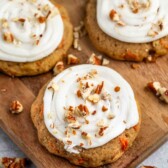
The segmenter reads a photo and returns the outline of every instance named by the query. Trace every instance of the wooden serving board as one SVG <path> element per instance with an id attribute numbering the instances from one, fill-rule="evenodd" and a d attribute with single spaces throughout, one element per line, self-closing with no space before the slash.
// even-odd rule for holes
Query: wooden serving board
<path id="1" fill-rule="evenodd" d="M 166 140 L 168 128 L 168 106 L 162 103 L 150 92 L 145 87 L 149 81 L 160 81 L 164 86 L 168 85 L 168 59 L 166 55 L 165 57 L 159 58 L 156 63 L 140 63 L 140 69 L 131 69 L 130 66 L 133 63 L 116 61 L 110 59 L 109 67 L 114 69 L 117 71 L 130 83 L 134 90 L 136 96 L 141 108 L 142 114 L 142 123 L 141 130 L 137 139 L 133 145 L 124 155 L 124 156 L 113 164 L 104 166 L 104 168 L 119 168 L 134 167 L 151 153 Z M 34 163 L 38 168 L 66 168 L 75 167 L 65 160 L 51 154 L 43 147 L 39 144 L 36 132 L 30 117 L 30 109 L 31 105 L 43 84 L 53 77 L 51 72 L 45 74 L 33 77 L 16 78 L 12 78 L 2 74 L 0 74 L 0 126 L 20 148 Z M 63 4 L 67 8 L 74 26 L 78 25 L 80 20 L 84 20 L 86 0 L 57 0 L 58 3 Z M 69 53 L 73 53 L 81 59 L 81 63 L 86 63 L 87 60 L 91 53 L 96 52 L 94 53 L 100 54 L 94 48 L 87 37 L 84 37 L 80 42 L 82 46 L 82 51 L 80 52 L 70 49 Z M 12 100 L 20 100 L 24 107 L 24 112 L 18 115 L 12 115 L 9 111 L 9 106 Z M 3 89 L 7 89 L 4 93 Z"/>

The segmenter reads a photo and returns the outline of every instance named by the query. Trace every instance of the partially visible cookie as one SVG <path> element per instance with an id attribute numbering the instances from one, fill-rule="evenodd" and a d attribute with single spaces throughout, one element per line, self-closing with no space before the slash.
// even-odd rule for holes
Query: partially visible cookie
<path id="1" fill-rule="evenodd" d="M 95 167 L 114 162 L 121 157 L 128 148 L 131 147 L 133 142 L 137 136 L 140 128 L 140 112 L 136 105 L 136 101 L 132 99 L 132 92 L 127 84 L 122 81 L 120 77 L 116 81 L 114 86 L 109 90 L 109 83 L 111 77 L 117 77 L 117 74 L 108 68 L 91 65 L 81 65 L 79 66 L 73 67 L 66 70 L 53 79 L 41 89 L 31 108 L 31 117 L 35 127 L 36 127 L 40 143 L 51 153 L 68 159 L 72 164 L 88 167 Z M 105 77 L 103 85 L 99 84 L 101 82 L 97 80 L 102 73 L 111 73 L 110 77 Z M 84 82 L 87 86 L 78 90 L 77 84 L 81 85 Z M 84 91 L 91 86 L 93 90 L 89 93 Z M 125 92 L 126 96 L 124 99 L 123 103 L 120 96 Z M 87 103 L 82 105 L 83 99 L 87 99 Z M 100 100 L 98 100 L 93 92 L 97 93 Z M 129 112 L 129 118 L 122 118 L 122 116 L 127 115 L 127 117 Z M 117 110 L 120 106 L 125 108 L 124 109 Z M 111 98 L 111 94 L 106 93 L 109 92 L 113 93 Z M 116 135 L 116 131 L 121 133 Z M 114 103 L 119 99 L 120 102 Z M 95 78 L 96 72 L 98 76 Z M 127 128 L 121 129 L 126 126 Z M 71 81 L 67 80 L 71 78 Z M 111 104 L 111 108 L 108 104 Z M 73 107 L 77 105 L 77 108 Z M 130 101 L 128 105 L 128 101 Z"/>
<path id="2" fill-rule="evenodd" d="M 66 10 L 63 6 L 57 4 L 52 0 L 53 6 L 48 0 L 38 6 L 40 10 L 34 11 L 34 16 L 33 16 L 36 20 L 31 22 L 27 21 L 28 18 L 17 18 L 13 16 L 13 21 L 11 17 L 10 25 L 15 26 L 12 30 L 8 29 L 9 20 L 0 18 L 0 27 L 7 25 L 4 29 L 4 31 L 11 31 L 12 41 L 7 38 L 9 34 L 8 32 L 6 39 L 5 34 L 2 36 L 2 40 L 7 40 L 4 42 L 4 46 L 9 48 L 7 51 L 7 56 L 5 57 L 3 50 L 0 49 L 0 55 L 4 57 L 2 60 L 0 56 L 0 71 L 1 71 L 11 76 L 30 76 L 39 74 L 44 73 L 52 69 L 56 62 L 62 59 L 70 47 L 72 43 L 73 37 L 73 29 L 68 14 Z M 32 52 L 32 55 L 29 55 L 29 51 L 27 51 L 24 61 L 24 55 L 20 53 L 21 57 L 18 56 L 14 51 L 10 51 L 10 46 L 17 48 L 18 47 L 22 47 L 22 42 L 17 40 L 16 34 L 20 36 L 18 38 L 26 40 L 25 41 L 26 44 L 29 33 L 31 37 L 31 33 L 28 31 L 33 31 L 32 36 L 33 40 L 28 38 L 32 41 L 28 41 L 30 49 L 30 52 Z M 20 34 L 16 32 L 19 26 L 23 26 L 23 31 L 26 31 L 28 33 L 27 37 L 22 31 L 21 27 Z M 24 5 L 31 3 L 39 3 L 43 2 L 39 0 L 35 2 L 31 2 L 26 1 Z M 13 56 L 17 55 L 15 60 L 15 56 L 12 61 L 7 61 L 11 59 L 8 55 Z M 38 24 L 37 29 L 30 27 L 35 25 Z M 61 17 L 57 18 L 58 13 L 57 9 L 58 9 Z M 13 1 L 8 1 L 5 3 L 16 3 Z M 21 6 L 21 14 L 22 12 L 25 8 Z M 24 30 L 24 24 L 27 24 L 26 30 Z M 40 59 L 33 58 L 33 54 L 37 57 Z M 42 34 L 36 36 L 41 30 Z M 35 44 L 30 44 L 34 39 Z M 34 45 L 38 47 L 38 52 L 36 47 L 31 47 Z M 30 59 L 35 59 L 35 61 L 30 61 Z M 63 35 L 60 34 L 62 30 L 63 30 Z M 62 22 L 63 26 L 58 24 Z M 55 44 L 56 49 L 53 49 Z M 55 19 L 56 23 L 52 20 Z M 44 5 L 45 3 L 50 5 Z M 55 28 L 57 30 L 51 30 Z M 46 50 L 42 50 L 46 47 Z M 37 56 L 36 53 L 40 53 Z M 7 12 L 11 13 L 9 10 Z M 19 24 L 13 25 L 15 23 Z M 14 9 L 13 7 L 11 11 Z"/>
<path id="3" fill-rule="evenodd" d="M 136 43 L 126 42 L 121 41 L 108 35 L 99 27 L 97 20 L 97 0 L 89 0 L 88 5 L 87 3 L 86 14 L 85 25 L 89 35 L 89 37 L 92 42 L 97 49 L 102 52 L 114 59 L 120 60 L 137 61 L 141 61 L 146 60 L 149 56 L 151 57 L 152 55 L 152 59 L 156 59 L 154 58 L 165 55 L 168 53 L 168 36 L 163 37 L 158 40 L 154 40 L 153 42 Z M 111 29 L 111 33 L 115 30 Z M 140 31 L 137 31 L 137 36 L 139 32 Z M 101 0 L 99 0 L 100 3 Z M 114 11 L 116 10 L 117 11 L 115 8 Z M 109 17 L 109 15 L 106 16 Z M 125 3 L 127 2 L 126 0 Z M 124 4 L 123 7 L 124 9 Z M 105 10 L 104 13 L 106 12 Z"/>

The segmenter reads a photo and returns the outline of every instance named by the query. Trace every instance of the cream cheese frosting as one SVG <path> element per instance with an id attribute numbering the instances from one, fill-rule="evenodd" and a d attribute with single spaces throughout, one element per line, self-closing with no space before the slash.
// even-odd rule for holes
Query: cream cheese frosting
<path id="1" fill-rule="evenodd" d="M 168 1 L 164 0 L 97 0 L 97 21 L 99 26 L 102 30 L 104 32 L 108 35 L 118 40 L 125 42 L 138 43 L 142 43 L 151 42 L 153 41 L 161 38 L 168 35 L 168 17 L 167 13 L 168 5 Z"/>
<path id="2" fill-rule="evenodd" d="M 56 49 L 60 43 L 63 37 L 64 27 L 62 19 L 58 9 L 48 0 L 1 0 L 0 3 L 0 60 L 6 61 L 19 62 L 29 62 L 36 61 L 45 57 L 52 53 Z"/>
<path id="3" fill-rule="evenodd" d="M 94 65 L 80 65 L 68 69 L 59 74 L 58 76 L 54 77 L 48 85 L 45 91 L 43 100 L 44 108 L 44 121 L 47 128 L 50 133 L 56 138 L 63 142 L 66 150 L 72 153 L 80 153 L 75 147 L 80 146 L 86 149 L 98 147 L 103 145 L 118 136 L 126 130 L 136 125 L 139 120 L 139 116 L 136 102 L 133 91 L 130 85 L 125 81 L 123 77 L 119 75 L 116 71 L 106 67 Z"/>

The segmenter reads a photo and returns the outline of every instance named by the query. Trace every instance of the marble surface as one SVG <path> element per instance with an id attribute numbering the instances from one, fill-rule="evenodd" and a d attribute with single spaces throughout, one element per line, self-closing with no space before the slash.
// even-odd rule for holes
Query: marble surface
<path id="1" fill-rule="evenodd" d="M 158 168 L 168 168 L 168 141 L 163 145 L 155 152 L 140 164 L 137 168 L 142 167 L 140 166 L 145 165 L 156 166 Z M 11 157 L 26 157 L 23 152 L 20 151 L 18 147 L 14 144 L 4 132 L 0 129 L 0 157 L 6 157 L 4 156 Z M 34 168 L 36 167 L 32 164 L 29 164 L 31 165 L 27 168 Z"/>

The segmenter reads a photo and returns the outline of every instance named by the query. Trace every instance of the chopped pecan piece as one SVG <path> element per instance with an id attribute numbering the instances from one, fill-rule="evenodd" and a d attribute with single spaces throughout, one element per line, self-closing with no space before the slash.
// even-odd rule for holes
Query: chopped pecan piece
<path id="1" fill-rule="evenodd" d="M 103 112 L 105 112 L 109 109 L 107 107 L 103 106 L 102 109 Z"/>
<path id="2" fill-rule="evenodd" d="M 161 100 L 166 103 L 168 104 L 168 89 L 164 87 L 161 86 L 160 82 L 151 82 L 147 84 L 147 86 L 150 90 L 154 92 L 155 95 L 156 93 L 156 97 L 157 95 L 160 99 Z"/>
<path id="3" fill-rule="evenodd" d="M 134 64 L 131 64 L 131 68 L 133 69 L 137 69 L 141 67 L 140 66 L 139 64 L 132 63 Z"/>
<path id="4" fill-rule="evenodd" d="M 102 83 L 98 85 L 97 86 L 96 90 L 95 91 L 96 94 L 100 94 L 102 90 L 104 85 L 104 81 L 102 81 Z"/>
<path id="5" fill-rule="evenodd" d="M 104 58 L 103 57 L 102 65 L 104 65 L 104 66 L 109 64 L 110 62 L 108 59 Z"/>
<path id="6" fill-rule="evenodd" d="M 41 23 L 42 25 L 42 23 L 46 22 L 46 17 L 40 16 L 38 18 L 39 23 Z"/>
<path id="7" fill-rule="evenodd" d="M 3 157 L 5 158 L 0 158 L 0 167 L 3 166 L 1 167 L 8 168 L 25 168 L 26 164 L 26 159 L 24 158 L 11 158 Z"/>
<path id="8" fill-rule="evenodd" d="M 97 56 L 93 53 L 90 57 L 88 61 L 90 64 L 97 65 L 101 65 L 102 63 L 102 57 L 101 56 L 99 57 Z"/>
<path id="9" fill-rule="evenodd" d="M 54 76 L 55 75 L 56 75 L 63 71 L 65 69 L 63 61 L 61 61 L 57 62 L 57 63 L 53 69 Z"/>
<path id="10" fill-rule="evenodd" d="M 13 114 L 18 114 L 22 112 L 23 110 L 23 106 L 18 100 L 14 100 L 14 102 L 13 100 L 10 106 L 10 112 Z"/>
<path id="11" fill-rule="evenodd" d="M 100 99 L 98 94 L 92 94 L 94 95 L 89 95 L 87 99 L 94 104 L 98 103 Z"/>
<path id="12" fill-rule="evenodd" d="M 71 54 L 69 54 L 68 57 L 68 62 L 69 66 L 71 64 L 77 64 L 81 61 L 78 60 L 80 59 L 75 56 Z"/>
<path id="13" fill-rule="evenodd" d="M 109 16 L 112 21 L 119 21 L 120 19 L 120 18 L 117 12 L 116 12 L 113 8 L 110 12 Z"/>
<path id="14" fill-rule="evenodd" d="M 101 127 L 99 130 L 98 134 L 99 136 L 103 136 L 104 135 L 104 131 L 109 127 L 105 126 L 107 127 Z"/>
<path id="15" fill-rule="evenodd" d="M 5 41 L 8 43 L 13 43 L 14 39 L 14 35 L 13 37 L 12 33 L 5 32 L 3 35 L 4 42 Z"/>

